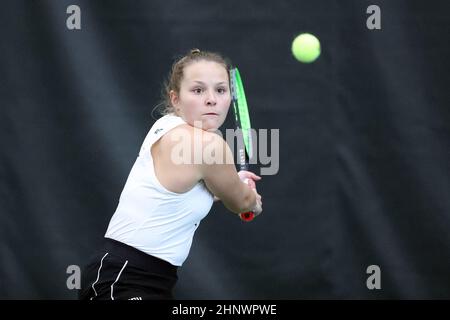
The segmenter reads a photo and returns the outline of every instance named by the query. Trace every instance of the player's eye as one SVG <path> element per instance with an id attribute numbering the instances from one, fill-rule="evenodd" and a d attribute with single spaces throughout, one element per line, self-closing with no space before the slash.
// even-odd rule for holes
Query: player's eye
<path id="1" fill-rule="evenodd" d="M 223 94 L 227 92 L 227 89 L 225 88 L 218 88 L 217 91 L 218 93 Z"/>
<path id="2" fill-rule="evenodd" d="M 191 91 L 197 94 L 201 94 L 203 90 L 201 89 L 203 88 L 195 88 Z"/>

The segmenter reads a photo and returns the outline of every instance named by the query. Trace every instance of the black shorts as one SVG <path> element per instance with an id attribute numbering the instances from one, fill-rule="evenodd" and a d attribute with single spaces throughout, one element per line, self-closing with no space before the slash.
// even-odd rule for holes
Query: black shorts
<path id="1" fill-rule="evenodd" d="M 104 250 L 93 259 L 82 271 L 81 288 L 79 295 L 79 300 L 126 300 L 173 299 L 172 291 L 178 279 L 177 274 L 177 267 L 165 261 L 147 254 L 123 243 L 110 239 L 106 239 Z"/>

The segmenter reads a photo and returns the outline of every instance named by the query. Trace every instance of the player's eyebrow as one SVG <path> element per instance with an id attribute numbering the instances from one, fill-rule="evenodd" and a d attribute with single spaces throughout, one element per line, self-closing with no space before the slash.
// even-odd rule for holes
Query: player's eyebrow
<path id="1" fill-rule="evenodd" d="M 197 80 L 192 81 L 199 84 L 205 85 L 205 84 L 204 82 Z M 222 81 L 215 84 L 216 85 L 223 85 L 227 83 L 227 82 Z"/>

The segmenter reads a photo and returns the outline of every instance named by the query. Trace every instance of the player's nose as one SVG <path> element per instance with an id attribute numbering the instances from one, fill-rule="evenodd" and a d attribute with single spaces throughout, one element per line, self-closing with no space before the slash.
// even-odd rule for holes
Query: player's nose
<path id="1" fill-rule="evenodd" d="M 205 102 L 207 106 L 212 106 L 216 105 L 216 98 L 214 92 L 208 91 Z"/>

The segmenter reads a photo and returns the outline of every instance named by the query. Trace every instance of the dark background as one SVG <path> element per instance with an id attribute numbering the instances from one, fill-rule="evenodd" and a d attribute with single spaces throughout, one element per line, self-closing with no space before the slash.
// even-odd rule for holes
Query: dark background
<path id="1" fill-rule="evenodd" d="M 176 294 L 179 299 L 271 299 L 450 298 L 450 154 L 449 67 L 450 1 L 375 0 L 261 1 L 125 1 L 2 0 L 0 22 L 0 299 L 75 299 L 77 292 L 66 287 L 68 265 L 83 265 L 98 247 L 146 133 L 154 122 L 151 111 L 160 99 L 161 84 L 175 58 L 192 48 L 223 52 L 241 69 L 254 128 L 280 129 L 280 168 L 277 175 L 264 177 L 258 187 L 264 202 L 264 213 L 253 222 L 245 224 L 216 203 L 196 233 L 189 258 L 180 271 Z M 312 32 L 322 41 L 322 55 L 314 64 L 300 64 L 290 54 L 291 41 L 301 32 Z M 67 7 L 73 3 L 81 7 L 81 30 L 66 29 Z M 381 30 L 366 29 L 367 9 L 372 3 L 381 7 Z M 367 266 L 378 265 L 381 270 L 381 290 L 367 290 Z"/>

